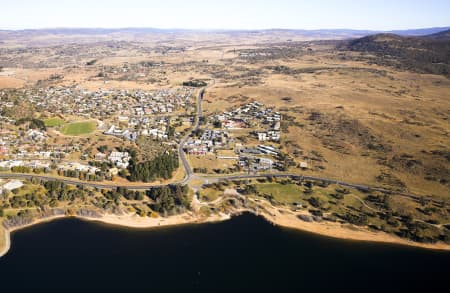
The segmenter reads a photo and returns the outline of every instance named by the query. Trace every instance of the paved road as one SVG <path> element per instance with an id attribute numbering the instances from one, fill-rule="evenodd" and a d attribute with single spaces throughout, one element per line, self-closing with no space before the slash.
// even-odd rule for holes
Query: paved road
<path id="1" fill-rule="evenodd" d="M 73 179 L 48 176 L 44 175 L 32 174 L 6 173 L 0 173 L 0 178 L 23 179 L 29 180 L 33 178 L 46 181 L 59 181 L 68 184 L 87 186 L 99 188 L 127 188 L 137 190 L 147 190 L 152 188 L 164 186 L 165 185 L 136 184 L 137 185 L 131 184 L 124 185 L 84 181 L 80 181 Z M 187 184 L 194 174 L 191 167 L 188 162 L 183 148 L 190 135 L 199 128 L 202 115 L 202 101 L 206 88 L 213 86 L 216 80 L 212 80 L 212 83 L 200 89 L 197 98 L 197 109 L 192 130 L 185 135 L 181 140 L 178 148 L 179 156 L 182 162 L 186 175 L 184 179 L 177 182 L 174 182 L 170 184 Z"/>
<path id="2" fill-rule="evenodd" d="M 419 200 L 423 197 L 412 194 L 394 191 L 365 185 L 355 184 L 345 182 L 326 178 L 311 176 L 306 176 L 298 174 L 280 173 L 270 173 L 264 174 L 249 175 L 245 174 L 241 175 L 218 176 L 214 176 L 203 177 L 196 175 L 199 179 L 213 179 L 221 181 L 232 180 L 239 180 L 265 178 L 271 177 L 274 178 L 291 178 L 297 180 L 307 180 L 317 182 L 323 182 L 331 184 L 335 184 L 346 187 L 355 188 L 364 191 L 377 191 L 389 194 L 392 194 L 409 198 L 415 200 Z M 159 185 L 139 184 L 134 185 L 130 184 L 124 185 L 83 181 L 79 181 L 72 179 L 61 178 L 43 175 L 33 174 L 9 173 L 0 173 L 0 178 L 15 179 L 25 179 L 30 180 L 34 178 L 45 181 L 59 181 L 68 184 L 86 186 L 100 188 L 124 188 L 136 190 L 147 190 L 168 185 L 168 184 Z M 180 181 L 169 183 L 172 184 L 185 184 L 190 180 L 186 178 Z M 432 202 L 439 204 L 449 205 L 447 203 L 427 197 Z"/>
<path id="3" fill-rule="evenodd" d="M 196 175 L 199 179 L 231 180 L 238 180 L 264 178 L 272 177 L 275 178 L 290 178 L 300 180 L 307 180 L 335 184 L 346 187 L 355 188 L 364 191 L 377 191 L 390 194 L 394 194 L 418 200 L 422 197 L 408 193 L 395 192 L 386 189 L 351 183 L 331 179 L 312 176 L 306 176 L 298 174 L 284 173 L 269 173 L 267 174 L 261 174 L 251 175 L 247 174 L 239 175 L 233 175 L 213 176 L 203 177 Z M 61 178 L 43 175 L 33 174 L 5 173 L 0 173 L 0 178 L 21 179 L 25 179 L 29 180 L 33 178 L 46 181 L 59 181 L 68 184 L 87 186 L 99 188 L 126 188 L 136 190 L 146 190 L 167 185 L 133 184 L 129 184 L 125 185 L 93 182 L 85 181 L 79 181 L 72 179 Z M 202 115 L 202 101 L 206 88 L 213 86 L 216 82 L 213 80 L 211 84 L 200 89 L 197 98 L 197 111 L 191 132 L 188 132 L 181 140 L 178 148 L 179 156 L 182 162 L 186 174 L 185 178 L 179 181 L 170 183 L 171 184 L 187 184 L 194 174 L 192 169 L 187 160 L 184 150 L 184 145 L 192 133 L 199 128 Z M 442 204 L 442 202 L 429 198 L 433 202 Z"/>
<path id="4" fill-rule="evenodd" d="M 179 144 L 178 151 L 181 161 L 185 170 L 186 175 L 184 179 L 178 183 L 186 184 L 191 178 L 194 173 L 186 157 L 184 150 L 184 146 L 186 142 L 192 133 L 198 129 L 200 125 L 200 121 L 203 116 L 202 113 L 202 101 L 206 88 L 213 86 L 215 84 L 215 80 L 213 80 L 212 83 L 205 87 L 201 88 L 198 94 L 197 99 L 197 110 L 191 132 L 188 132 L 181 140 Z"/>
<path id="5" fill-rule="evenodd" d="M 178 151 L 181 161 L 185 170 L 186 175 L 183 181 L 184 181 L 185 184 L 190 178 L 193 174 L 192 168 L 191 168 L 189 163 L 187 160 L 184 150 L 184 146 L 186 142 L 189 138 L 192 133 L 199 128 L 200 118 L 202 116 L 201 101 L 203 97 L 205 88 L 202 88 L 199 92 L 197 98 L 197 111 L 192 128 L 192 131 L 187 133 L 181 140 L 179 144 Z"/>
<path id="6" fill-rule="evenodd" d="M 133 184 L 126 185 L 103 183 L 92 181 L 79 181 L 74 179 L 57 177 L 42 175 L 35 174 L 11 173 L 0 173 L 0 178 L 5 179 L 23 179 L 30 180 L 33 178 L 40 180 L 47 181 L 57 181 L 73 185 L 85 186 L 92 187 L 109 189 L 110 188 L 126 188 L 136 190 L 148 190 L 152 188 L 164 186 L 165 185 L 148 185 L 150 184 L 144 185 L 145 184 L 137 185 L 131 185 Z M 182 183 L 180 182 L 176 182 L 172 184 Z"/>

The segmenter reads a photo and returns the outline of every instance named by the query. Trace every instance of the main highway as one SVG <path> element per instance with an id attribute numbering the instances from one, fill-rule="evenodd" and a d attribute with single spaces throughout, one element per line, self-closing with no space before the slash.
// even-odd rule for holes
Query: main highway
<path id="1" fill-rule="evenodd" d="M 194 121 L 190 132 L 186 133 L 180 141 L 178 149 L 179 157 L 185 171 L 185 176 L 182 180 L 160 185 L 144 184 L 136 183 L 124 184 L 106 183 L 91 181 L 83 181 L 74 179 L 45 175 L 26 173 L 12 173 L 0 172 L 0 178 L 5 179 L 19 179 L 30 180 L 34 178 L 39 180 L 48 181 L 57 181 L 73 185 L 94 187 L 102 189 L 117 188 L 124 188 L 136 190 L 148 190 L 154 188 L 161 187 L 170 184 L 187 184 L 191 179 L 194 173 L 186 157 L 184 150 L 185 144 L 194 131 L 198 129 L 200 125 L 200 121 L 202 117 L 202 100 L 206 89 L 214 85 L 214 79 L 211 84 L 200 89 L 197 96 L 197 109 Z M 217 176 L 203 176 L 196 175 L 197 179 L 222 181 L 233 180 L 239 180 L 265 178 L 289 178 L 301 180 L 306 180 L 331 184 L 335 184 L 346 187 L 353 188 L 364 191 L 375 191 L 402 196 L 417 200 L 422 197 L 410 193 L 398 192 L 381 188 L 358 184 L 350 183 L 333 179 L 289 173 L 273 172 L 274 173 L 252 174 L 223 175 Z"/>
<path id="2" fill-rule="evenodd" d="M 264 178 L 289 178 L 297 180 L 304 180 L 339 185 L 345 187 L 353 188 L 364 191 L 376 191 L 409 198 L 415 200 L 419 200 L 423 197 L 414 194 L 394 191 L 377 187 L 351 183 L 327 178 L 312 176 L 307 176 L 299 174 L 285 173 L 265 173 L 252 175 L 245 174 L 239 175 L 207 176 L 203 177 L 197 175 L 198 179 L 223 181 L 244 180 Z M 72 185 L 92 187 L 101 189 L 122 188 L 137 190 L 148 190 L 172 184 L 187 184 L 191 177 L 190 175 L 188 179 L 186 177 L 182 180 L 165 184 L 156 185 L 144 184 L 125 184 L 104 183 L 92 181 L 84 181 L 73 179 L 35 174 L 13 173 L 0 173 L 0 179 L 17 179 L 28 180 L 35 179 L 45 181 L 57 181 Z M 425 197 L 429 200 L 435 203 L 449 205 L 446 203 L 429 197 Z M 192 176 L 195 173 L 191 173 Z"/>

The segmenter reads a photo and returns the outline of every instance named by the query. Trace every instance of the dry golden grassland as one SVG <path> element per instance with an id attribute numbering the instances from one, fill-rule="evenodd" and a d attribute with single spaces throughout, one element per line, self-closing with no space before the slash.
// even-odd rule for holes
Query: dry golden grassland
<path id="1" fill-rule="evenodd" d="M 5 68 L 0 77 L 0 87 L 33 86 L 39 80 L 45 80 L 53 73 L 64 74 L 64 79 L 50 82 L 46 85 L 76 85 L 90 89 L 107 88 L 136 89 L 151 89 L 178 86 L 183 82 L 192 78 L 214 80 L 215 85 L 207 90 L 202 104 L 206 116 L 255 100 L 274 107 L 284 115 L 283 130 L 281 146 L 283 151 L 291 155 L 297 163 L 305 161 L 312 167 L 305 173 L 357 183 L 375 185 L 420 194 L 446 198 L 450 193 L 449 146 L 450 82 L 446 77 L 399 71 L 391 67 L 385 67 L 341 58 L 331 45 L 308 43 L 304 46 L 312 50 L 297 51 L 294 55 L 283 54 L 265 58 L 247 59 L 239 58 L 239 51 L 244 49 L 257 50 L 264 48 L 271 50 L 272 46 L 265 37 L 243 41 L 244 37 L 226 38 L 215 35 L 207 37 L 191 35 L 183 39 L 165 40 L 173 47 L 184 47 L 182 51 L 170 52 L 162 48 L 160 41 L 150 38 L 139 44 L 131 43 L 121 44 L 122 48 L 110 49 L 100 44 L 85 46 L 84 57 L 76 60 L 68 52 L 70 61 L 58 63 L 55 58 L 50 58 L 55 66 L 50 68 L 39 68 L 39 62 L 54 55 L 58 47 L 52 47 L 40 54 L 19 53 L 11 58 L 35 64 L 35 68 Z M 134 66 L 143 61 L 162 62 L 160 66 L 145 69 L 145 79 L 155 79 L 155 82 L 121 79 L 123 66 Z M 189 157 L 193 168 L 226 169 L 233 162 L 207 157 Z M 95 78 L 102 68 L 112 66 L 118 73 L 106 79 Z M 95 141 L 102 136 L 90 135 L 87 142 L 94 149 L 100 142 Z M 54 137 L 54 143 L 70 143 L 71 139 Z M 86 62 L 93 59 L 98 61 L 92 66 L 86 66 Z M 100 144 L 112 144 L 112 137 Z M 248 144 L 257 144 L 256 140 L 249 138 Z M 239 131 L 233 131 L 233 137 L 240 137 Z M 281 38 L 271 37 L 271 41 L 281 41 Z M 289 69 L 276 71 L 277 66 Z M 89 52 L 95 52 L 92 57 L 87 57 Z M 294 47 L 288 45 L 286 53 Z M 283 47 L 278 43 L 273 48 Z M 241 136 L 246 136 L 245 129 Z"/>
<path id="2" fill-rule="evenodd" d="M 450 89 L 450 82 L 446 77 L 403 72 L 398 72 L 392 69 L 355 62 L 342 62 L 327 56 L 319 54 L 290 62 L 283 61 L 278 64 L 295 68 L 326 68 L 317 71 L 292 75 L 276 74 L 266 74 L 261 85 L 237 86 L 219 83 L 207 93 L 205 104 L 206 111 L 216 112 L 233 105 L 238 105 L 251 100 L 257 100 L 281 110 L 283 114 L 293 117 L 293 122 L 289 124 L 283 135 L 283 146 L 288 153 L 298 152 L 297 161 L 309 160 L 313 167 L 311 173 L 352 182 L 399 187 L 397 182 L 403 182 L 403 189 L 415 193 L 448 196 L 450 190 L 444 181 L 449 179 L 448 160 L 444 158 L 450 144 L 448 136 L 450 100 L 446 98 Z M 387 172 L 397 183 L 385 182 L 378 177 Z M 319 116 L 318 121 L 311 120 L 311 112 L 317 112 Z M 378 150 L 370 150 L 369 143 L 379 146 Z M 316 157 L 312 152 L 318 153 L 321 157 L 318 161 L 310 159 Z"/>
<path id="3" fill-rule="evenodd" d="M 192 168 L 205 168 L 208 172 L 212 174 L 214 169 L 225 169 L 232 168 L 236 162 L 236 160 L 228 159 L 219 159 L 213 154 L 208 154 L 204 156 L 200 156 L 188 155 L 188 159 L 190 164 Z"/>

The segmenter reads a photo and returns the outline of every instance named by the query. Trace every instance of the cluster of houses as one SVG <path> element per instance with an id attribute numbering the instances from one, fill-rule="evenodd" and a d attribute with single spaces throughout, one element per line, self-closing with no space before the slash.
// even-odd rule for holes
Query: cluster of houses
<path id="1" fill-rule="evenodd" d="M 44 145 L 47 139 L 46 131 L 40 131 L 32 129 L 25 131 L 12 132 L 2 128 L 0 135 L 0 156 L 7 156 L 11 154 L 12 149 L 18 149 L 17 156 L 19 157 L 23 157 L 25 152 L 24 147 L 27 146 L 33 146 L 34 148 L 38 148 Z M 43 154 L 35 154 L 35 156 L 40 156 Z"/>
<path id="2" fill-rule="evenodd" d="M 139 136 L 146 136 L 158 140 L 167 140 L 174 137 L 174 122 L 192 124 L 194 120 L 191 113 L 195 107 L 192 88 L 184 87 L 151 91 L 106 90 L 90 91 L 76 87 L 57 87 L 22 90 L 22 98 L 33 105 L 37 111 L 54 115 L 69 115 L 84 116 L 90 119 L 98 119 L 104 134 L 118 137 L 135 142 Z M 238 165 L 254 172 L 271 169 L 277 165 L 276 159 L 281 152 L 269 143 L 280 141 L 281 129 L 281 114 L 259 102 L 255 101 L 213 117 L 214 121 L 219 123 L 218 129 L 206 129 L 197 137 L 190 137 L 185 144 L 185 151 L 192 155 L 204 155 L 221 150 L 232 152 L 225 157 L 236 159 Z M 100 172 L 99 165 L 93 166 L 77 162 L 61 161 L 71 152 L 82 151 L 82 146 L 75 143 L 68 146 L 48 146 L 48 137 L 46 131 L 36 129 L 13 131 L 0 129 L 0 167 L 7 170 L 16 167 L 28 167 L 34 169 L 47 169 L 54 168 L 61 171 L 77 171 L 95 175 Z M 98 162 L 109 162 L 110 174 L 117 174 L 118 170 L 129 168 L 130 155 L 126 152 L 114 152 L 109 154 L 97 153 L 94 158 Z M 243 147 L 235 144 L 230 134 L 232 129 L 252 128 L 252 135 L 256 136 L 260 144 L 253 147 Z M 14 107 L 14 103 L 2 98 L 4 93 L 0 90 L 0 107 Z M 16 122 L 0 115 L 0 121 L 12 124 Z M 176 144 L 177 140 L 173 140 L 165 143 Z"/>
<path id="3" fill-rule="evenodd" d="M 83 89 L 77 86 L 67 87 L 53 87 L 34 89 L 26 89 L 22 90 L 22 94 L 25 98 L 27 103 L 34 105 L 38 111 L 43 112 L 47 111 L 55 115 L 73 115 L 100 119 L 98 120 L 107 119 L 112 116 L 123 115 L 141 117 L 147 115 L 163 114 L 172 113 L 178 111 L 185 111 L 194 105 L 195 101 L 191 99 L 193 91 L 191 88 L 185 87 L 152 91 L 144 91 L 114 90 L 102 89 L 95 91 L 91 91 Z M 11 107 L 14 105 L 9 101 L 2 102 L 0 99 L 0 107 Z"/>
<path id="4" fill-rule="evenodd" d="M 134 141 L 137 139 L 138 135 L 139 134 L 135 131 L 131 131 L 128 129 L 122 129 L 112 124 L 108 130 L 104 132 L 104 134 L 109 135 L 120 137 L 127 140 Z"/>
<path id="5" fill-rule="evenodd" d="M 198 138 L 189 138 L 185 145 L 188 154 L 193 155 L 205 155 L 208 153 L 212 153 L 218 148 L 222 148 L 227 146 L 230 141 L 230 137 L 228 131 L 218 130 L 214 130 L 206 129 L 202 135 Z"/>
<path id="6" fill-rule="evenodd" d="M 168 129 L 171 122 L 169 117 L 152 117 L 130 118 L 127 116 L 118 116 L 118 124 L 126 124 L 126 127 L 122 128 L 113 124 L 103 134 L 119 137 L 127 140 L 134 141 L 138 138 L 139 135 L 145 136 L 149 136 L 155 140 L 164 140 L 169 138 Z"/>
<path id="7" fill-rule="evenodd" d="M 183 123 L 182 119 L 189 119 L 189 123 L 193 124 L 193 119 L 190 115 L 195 109 L 195 101 L 192 97 L 194 89 L 187 87 L 181 87 L 149 91 L 110 90 L 104 89 L 93 91 L 83 89 L 77 86 L 66 87 L 54 86 L 55 87 L 21 89 L 13 94 L 22 102 L 31 104 L 38 113 L 51 113 L 51 116 L 61 116 L 74 115 L 98 120 L 105 134 L 120 137 L 126 140 L 135 141 L 140 136 L 146 136 L 158 140 L 168 140 L 174 133 L 173 123 Z M 14 126 L 17 122 L 8 116 L 0 116 L 0 168 L 9 169 L 16 167 L 28 167 L 34 169 L 47 169 L 54 166 L 59 170 L 68 170 L 95 173 L 99 171 L 93 167 L 75 162 L 66 162 L 56 165 L 62 159 L 66 158 L 70 153 L 82 151 L 83 147 L 76 141 L 66 145 L 49 144 L 49 136 L 46 131 L 35 129 L 23 130 L 5 126 L 9 125 Z M 18 105 L 9 99 L 10 92 L 6 90 L 0 90 L 0 108 L 13 110 Z M 129 158 L 128 154 L 121 159 L 117 154 L 113 154 L 107 158 L 117 169 L 127 168 Z M 80 157 L 87 158 L 87 154 Z"/>
<path id="8" fill-rule="evenodd" d="M 51 157 L 52 152 L 41 152 L 39 153 L 34 153 L 34 159 L 10 160 L 6 160 L 0 161 L 0 170 L 9 170 L 15 167 L 27 167 L 34 170 L 37 169 L 50 170 L 53 168 L 59 171 L 76 171 L 91 174 L 98 174 L 101 170 L 100 168 L 79 162 L 63 161 L 56 163 Z M 128 152 L 121 152 L 113 151 L 108 155 L 100 152 L 95 155 L 95 161 L 110 162 L 113 167 L 109 170 L 109 174 L 116 175 L 120 169 L 125 169 L 129 166 L 129 162 L 131 158 Z"/>
<path id="9" fill-rule="evenodd" d="M 34 142 L 41 142 L 46 140 L 46 134 L 44 131 L 40 131 L 35 129 L 30 129 L 25 133 L 25 137 Z"/>
<path id="10" fill-rule="evenodd" d="M 262 142 L 265 141 L 272 141 L 279 142 L 280 140 L 280 132 L 275 130 L 268 130 L 270 131 L 262 132 L 257 132 L 258 138 L 258 140 Z"/>
<path id="11" fill-rule="evenodd" d="M 241 147 L 236 150 L 239 155 L 239 161 L 238 163 L 240 167 L 246 168 L 249 172 L 253 172 L 271 170 L 275 167 L 278 167 L 278 163 L 273 158 L 277 158 L 280 153 L 278 149 L 272 146 L 268 145 L 259 145 L 255 147 Z M 267 158 L 271 156 L 272 158 Z"/>
<path id="12" fill-rule="evenodd" d="M 190 113 L 195 105 L 194 98 L 192 100 L 193 88 L 184 87 L 151 91 L 106 90 L 90 91 L 75 86 L 71 87 L 54 87 L 35 89 L 23 89 L 21 93 L 26 102 L 33 105 L 38 112 L 49 112 L 52 116 L 59 115 L 73 115 L 102 121 L 102 125 L 110 125 L 103 133 L 120 137 L 128 140 L 135 141 L 139 135 L 149 136 L 160 140 L 169 138 L 167 130 L 170 125 L 170 115 L 175 114 L 181 115 Z M 45 131 L 31 129 L 20 135 L 21 141 L 15 141 L 14 145 L 21 145 L 25 143 L 44 143 L 47 138 Z M 12 108 L 15 104 L 7 99 L 0 99 L 0 107 Z M 16 122 L 6 117 L 0 117 L 1 121 L 12 124 Z M 1 152 L 6 153 L 6 144 L 0 139 Z M 167 117 L 158 117 L 153 120 L 148 116 L 163 115 Z M 5 96 L 6 92 L 0 90 L 0 97 Z"/>
<path id="13" fill-rule="evenodd" d="M 183 87 L 183 88 L 177 90 L 171 89 L 164 89 L 154 92 L 149 95 L 145 93 L 140 92 L 136 94 L 139 99 L 139 102 L 143 105 L 149 105 L 146 107 L 138 107 L 135 109 L 137 113 L 154 114 L 160 114 L 171 113 L 177 110 L 182 109 L 187 109 L 187 107 L 191 106 L 191 99 L 193 92 L 190 88 Z"/>
<path id="14" fill-rule="evenodd" d="M 227 129 L 255 128 L 259 130 L 255 132 L 260 142 L 261 141 L 268 141 L 279 142 L 281 134 L 280 132 L 281 120 L 281 114 L 259 102 L 255 101 L 237 108 L 232 111 L 227 112 L 214 116 L 215 120 L 220 121 L 223 127 Z"/>
<path id="15" fill-rule="evenodd" d="M 43 160 L 62 159 L 72 151 L 80 151 L 80 145 L 66 145 L 54 146 L 43 148 L 34 145 L 33 148 L 39 150 L 31 151 L 27 150 L 28 145 L 22 145 L 16 146 L 14 153 L 9 152 L 11 145 L 7 145 L 4 147 L 6 151 L 1 153 L 2 158 L 12 160 Z M 42 149 L 52 149 L 50 150 L 40 150 Z"/>
<path id="16" fill-rule="evenodd" d="M 46 169 L 50 168 L 51 164 L 49 161 L 37 160 L 3 160 L 5 161 L 0 161 L 0 169 L 6 169 L 8 170 L 14 167 L 27 167 L 33 169 Z"/>
<path id="17" fill-rule="evenodd" d="M 64 162 L 57 165 L 57 169 L 63 171 L 75 171 L 87 173 L 91 174 L 95 174 L 100 171 L 100 169 L 96 167 L 76 162 Z"/>
<path id="18" fill-rule="evenodd" d="M 126 169 L 129 165 L 129 162 L 131 158 L 128 152 L 121 152 L 113 151 L 113 153 L 112 151 L 108 157 L 108 160 L 114 165 L 118 168 L 122 169 Z"/>
<path id="19" fill-rule="evenodd" d="M 262 57 L 268 57 L 273 56 L 273 53 L 269 51 L 263 51 L 259 50 L 257 51 L 249 49 L 244 49 L 246 50 L 240 50 L 238 54 L 239 54 L 239 57 L 245 59 L 249 58 Z"/>
<path id="20" fill-rule="evenodd" d="M 254 101 L 243 106 L 238 107 L 231 111 L 227 111 L 214 117 L 215 121 L 220 121 L 223 128 L 231 130 L 234 129 L 248 128 L 257 129 L 253 133 L 261 143 L 270 142 L 279 142 L 281 134 L 281 114 L 259 102 Z M 278 149 L 270 145 L 261 144 L 254 147 L 244 147 L 240 144 L 235 144 L 235 150 L 238 161 L 237 165 L 251 172 L 255 172 L 268 170 L 272 170 L 273 167 L 277 167 L 276 159 L 280 153 Z"/>
<path id="21" fill-rule="evenodd" d="M 50 170 L 52 165 L 51 161 L 47 160 L 5 160 L 0 162 L 0 169 L 7 170 L 16 167 L 27 167 L 31 169 L 45 169 Z M 89 165 L 83 164 L 76 162 L 61 162 L 56 165 L 56 169 L 64 171 L 76 171 L 94 174 L 101 170 Z"/>
<path id="22" fill-rule="evenodd" d="M 279 142 L 281 133 L 281 114 L 259 102 L 254 101 L 230 111 L 227 111 L 213 117 L 214 122 L 214 126 L 222 128 L 219 130 L 213 130 L 207 129 L 198 137 L 188 139 L 185 145 L 186 151 L 189 155 L 199 156 L 216 153 L 218 159 L 229 159 L 236 160 L 236 165 L 250 172 L 264 171 L 279 167 L 277 160 L 281 152 L 275 147 L 265 142 Z M 254 146 L 244 146 L 240 143 L 236 143 L 229 133 L 234 129 L 250 128 L 257 130 L 250 132 L 257 137 L 261 144 Z M 235 155 L 220 155 L 220 150 L 230 150 L 234 150 Z"/>
<path id="23" fill-rule="evenodd" d="M 246 168 L 248 172 L 254 172 L 267 171 L 271 171 L 272 169 L 275 165 L 276 164 L 274 160 L 268 158 L 260 157 L 255 158 L 255 157 L 244 156 L 240 156 L 238 165 L 243 168 Z"/>

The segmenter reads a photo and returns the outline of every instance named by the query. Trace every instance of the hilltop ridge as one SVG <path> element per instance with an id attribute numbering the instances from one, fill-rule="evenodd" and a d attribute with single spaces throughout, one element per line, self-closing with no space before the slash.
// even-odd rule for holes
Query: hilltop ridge
<path id="1" fill-rule="evenodd" d="M 446 30 L 434 34 L 422 36 L 402 36 L 394 34 L 386 34 L 386 33 L 371 35 L 356 39 L 346 41 L 338 46 L 339 49 L 373 54 L 376 57 L 369 57 L 371 62 L 381 65 L 385 65 L 392 66 L 399 69 L 412 71 L 422 73 L 428 73 L 449 76 L 450 70 L 450 30 Z"/>

